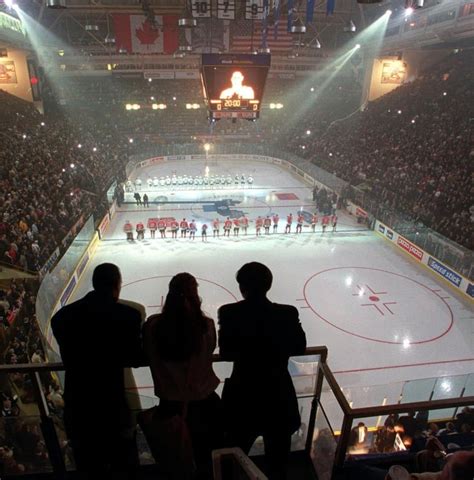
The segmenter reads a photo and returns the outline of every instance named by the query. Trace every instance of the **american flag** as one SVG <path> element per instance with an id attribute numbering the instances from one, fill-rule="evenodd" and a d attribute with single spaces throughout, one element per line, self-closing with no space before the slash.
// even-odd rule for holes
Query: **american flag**
<path id="1" fill-rule="evenodd" d="M 247 21 L 235 21 L 234 25 L 231 44 L 232 52 L 247 53 L 262 47 L 262 31 L 263 25 L 262 21 Z M 271 53 L 286 54 L 292 50 L 294 37 L 287 30 L 287 25 L 286 18 L 280 18 L 277 28 L 277 34 L 274 33 L 274 25 L 268 21 L 267 34 L 267 47 L 270 48 Z M 253 27 L 253 42 L 252 39 L 252 25 Z"/>

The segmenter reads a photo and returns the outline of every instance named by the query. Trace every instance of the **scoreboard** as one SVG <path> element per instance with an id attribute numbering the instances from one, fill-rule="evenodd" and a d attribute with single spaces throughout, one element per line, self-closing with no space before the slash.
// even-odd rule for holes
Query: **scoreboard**
<path id="1" fill-rule="evenodd" d="M 251 54 L 203 54 L 201 65 L 201 78 L 204 96 L 207 102 L 210 119 L 233 118 L 257 119 L 259 115 L 265 84 L 270 66 L 270 54 L 255 55 Z"/>

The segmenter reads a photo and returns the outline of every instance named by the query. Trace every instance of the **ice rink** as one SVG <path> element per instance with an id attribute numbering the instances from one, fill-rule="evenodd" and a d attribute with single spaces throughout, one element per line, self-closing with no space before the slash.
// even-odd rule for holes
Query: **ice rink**
<path id="1" fill-rule="evenodd" d="M 209 166 L 208 175 L 235 176 L 252 176 L 253 184 L 178 186 L 146 187 L 147 177 L 206 175 L 205 162 L 169 162 L 137 172 L 143 182 L 140 194 L 147 192 L 150 201 L 168 202 L 146 208 L 134 205 L 131 192 L 126 195 L 126 202 L 119 209 L 70 301 L 78 299 L 90 289 L 92 272 L 97 263 L 112 262 L 120 267 L 123 277 L 122 298 L 139 302 L 146 306 L 147 314 L 158 312 L 166 295 L 168 281 L 176 273 L 186 271 L 197 277 L 204 310 L 215 320 L 218 306 L 241 299 L 234 274 L 245 262 L 258 261 L 269 266 L 274 275 L 274 283 L 268 297 L 276 302 L 293 304 L 298 307 L 308 346 L 325 345 L 329 348 L 329 364 L 341 386 L 354 389 L 353 396 L 362 395 L 357 387 L 392 384 L 406 380 L 445 376 L 450 388 L 446 395 L 457 396 L 461 387 L 455 376 L 474 371 L 473 307 L 458 296 L 447 286 L 374 233 L 356 223 L 354 218 L 340 210 L 337 231 L 333 234 L 331 227 L 322 235 L 320 223 L 315 234 L 306 224 L 301 235 L 292 234 L 282 235 L 286 215 L 301 210 L 313 213 L 312 188 L 286 170 L 269 164 L 221 162 Z M 123 230 L 125 219 L 134 223 L 156 217 L 195 219 L 199 228 L 196 239 L 171 239 L 169 231 L 166 239 L 151 239 L 148 230 L 143 241 L 126 242 Z M 243 212 L 251 219 L 248 235 L 244 236 L 214 239 L 210 227 L 206 243 L 200 237 L 200 225 L 218 217 L 222 221 L 237 211 Z M 279 234 L 255 238 L 254 219 L 275 213 L 280 214 Z M 151 378 L 147 369 L 139 369 L 135 376 L 141 395 L 152 395 Z M 397 392 L 388 388 L 385 393 L 389 401 L 397 401 Z"/>

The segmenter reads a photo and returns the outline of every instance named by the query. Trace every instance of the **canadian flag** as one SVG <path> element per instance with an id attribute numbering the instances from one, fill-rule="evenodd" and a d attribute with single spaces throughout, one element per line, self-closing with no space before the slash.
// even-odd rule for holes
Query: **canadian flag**
<path id="1" fill-rule="evenodd" d="M 159 53 L 170 54 L 175 52 L 178 47 L 178 39 L 177 16 L 168 15 L 155 17 L 156 27 L 154 26 L 142 15 L 114 14 L 114 20 L 116 47 L 117 51 L 125 50 L 129 53 Z"/>

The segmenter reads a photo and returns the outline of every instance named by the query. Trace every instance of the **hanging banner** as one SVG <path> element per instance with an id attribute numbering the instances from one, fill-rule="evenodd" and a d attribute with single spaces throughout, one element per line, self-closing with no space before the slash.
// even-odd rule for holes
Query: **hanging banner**
<path id="1" fill-rule="evenodd" d="M 315 4 L 314 0 L 307 0 L 306 17 L 306 24 L 313 22 L 314 14 L 314 8 Z"/>
<path id="2" fill-rule="evenodd" d="M 218 18 L 221 19 L 225 19 L 234 20 L 235 18 L 235 0 L 218 0 Z"/>
<path id="3" fill-rule="evenodd" d="M 281 0 L 275 0 L 274 5 L 274 40 L 277 40 L 278 36 L 278 32 L 280 16 L 281 12 Z"/>
<path id="4" fill-rule="evenodd" d="M 211 0 L 191 0 L 192 14 L 193 18 L 209 18 L 211 15 Z"/>
<path id="5" fill-rule="evenodd" d="M 292 0 L 288 0 L 287 5 L 288 10 L 287 29 L 288 32 L 291 32 L 291 28 L 293 24 L 293 19 L 294 1 Z"/>
<path id="6" fill-rule="evenodd" d="M 125 51 L 129 53 L 159 53 L 170 54 L 175 52 L 178 47 L 178 41 L 177 16 L 168 15 L 155 17 L 157 27 L 153 26 L 144 15 L 114 14 L 113 17 L 117 51 Z"/>
<path id="7" fill-rule="evenodd" d="M 327 0 L 326 10 L 326 14 L 328 15 L 332 15 L 334 13 L 335 7 L 335 0 Z"/>
<path id="8" fill-rule="evenodd" d="M 269 0 L 263 0 L 263 12 L 262 33 L 262 38 L 261 47 L 265 49 L 266 47 L 267 49 L 268 26 L 269 4 Z"/>
<path id="9" fill-rule="evenodd" d="M 245 18 L 249 20 L 259 20 L 263 19 L 263 0 L 246 0 L 246 11 Z"/>

